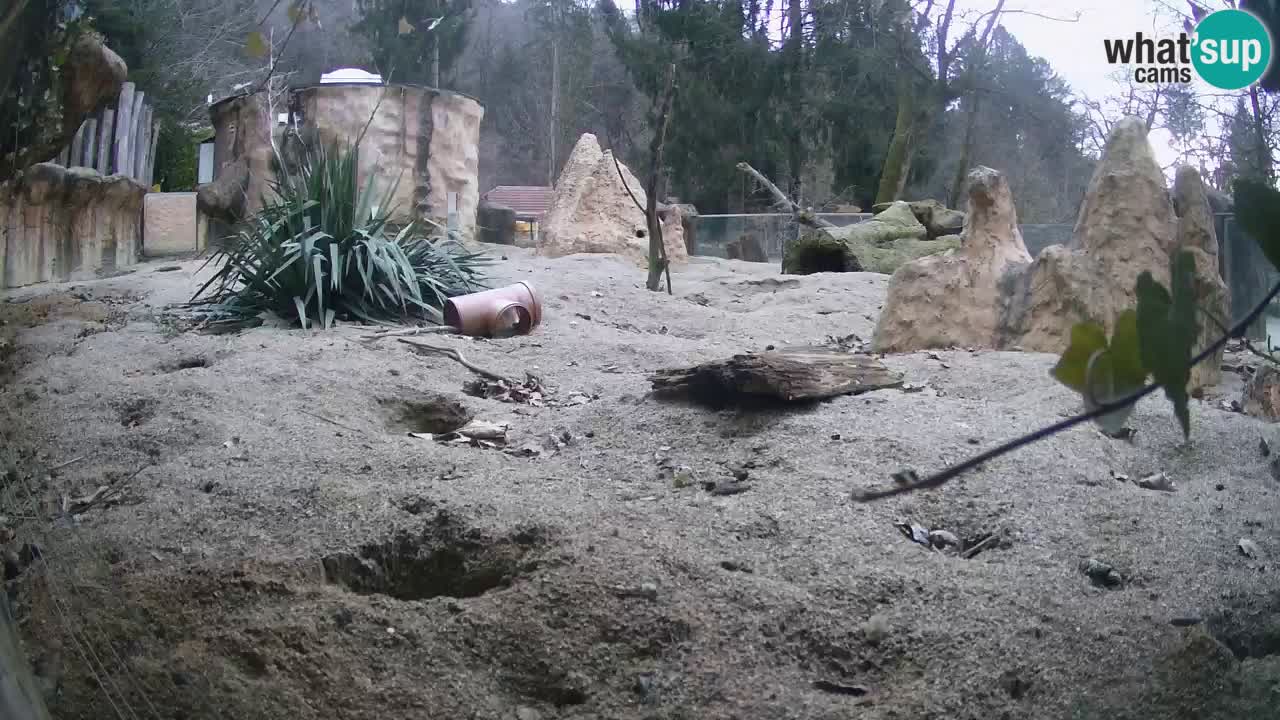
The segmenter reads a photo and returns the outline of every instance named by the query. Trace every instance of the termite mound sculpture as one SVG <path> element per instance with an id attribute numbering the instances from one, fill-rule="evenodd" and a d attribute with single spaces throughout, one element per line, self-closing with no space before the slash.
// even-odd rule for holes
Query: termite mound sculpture
<path id="1" fill-rule="evenodd" d="M 930 348 L 969 347 L 1024 350 L 1059 354 L 1068 346 L 1071 327 L 1085 321 L 1101 324 L 1110 335 L 1117 316 L 1136 305 L 1134 290 L 1137 277 L 1146 270 L 1167 287 L 1170 256 L 1182 248 L 1196 256 L 1196 283 L 1199 305 L 1220 318 L 1227 318 L 1229 295 L 1219 269 L 1218 246 L 1205 186 L 1194 169 L 1181 168 L 1171 194 L 1148 141 L 1146 126 L 1139 118 L 1126 118 L 1115 126 L 1087 190 L 1069 246 L 1052 245 L 1032 260 L 1018 230 L 1012 195 L 1003 174 L 982 166 L 969 173 L 968 211 L 959 250 L 911 261 L 894 272 L 873 339 L 875 352 L 906 352 Z M 1221 379 L 1220 356 L 1195 366 L 1189 388 L 1194 390 L 1215 384 Z M 1211 323 L 1202 321 L 1201 347 L 1221 332 Z"/>

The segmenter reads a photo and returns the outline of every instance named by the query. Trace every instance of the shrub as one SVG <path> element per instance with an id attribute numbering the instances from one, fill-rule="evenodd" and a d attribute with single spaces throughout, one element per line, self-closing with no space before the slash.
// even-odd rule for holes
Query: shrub
<path id="1" fill-rule="evenodd" d="M 420 318 L 441 322 L 440 309 L 448 297 L 482 289 L 483 271 L 491 259 L 468 250 L 442 227 L 430 221 L 414 221 L 396 230 L 390 224 L 395 183 L 378 194 L 372 174 L 362 189 L 358 182 L 358 150 L 342 145 L 325 146 L 317 143 L 300 152 L 294 171 L 278 161 L 278 179 L 272 183 L 274 197 L 264 198 L 263 208 L 244 221 L 205 264 L 219 266 L 216 274 L 193 296 L 192 305 L 203 306 L 211 321 L 242 321 L 267 311 L 295 320 L 305 329 L 315 322 L 328 329 L 336 319 L 388 323 Z"/>

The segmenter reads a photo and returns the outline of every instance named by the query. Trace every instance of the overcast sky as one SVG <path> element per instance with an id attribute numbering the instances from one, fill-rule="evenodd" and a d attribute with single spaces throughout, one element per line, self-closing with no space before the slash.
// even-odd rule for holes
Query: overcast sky
<path id="1" fill-rule="evenodd" d="M 1118 90 L 1117 84 L 1108 77 L 1117 68 L 1106 63 L 1102 39 L 1131 36 L 1139 30 L 1146 34 L 1171 32 L 1179 29 L 1166 18 L 1156 18 L 1156 0 L 1007 0 L 1005 14 L 1001 20 L 1002 25 L 1020 41 L 1030 54 L 1045 58 L 1060 76 L 1069 83 L 1076 93 L 1099 99 Z M 1173 161 L 1177 155 L 1168 145 L 1167 136 L 1157 130 L 1152 135 L 1152 144 L 1162 165 Z M 994 0 L 958 0 L 957 8 L 964 7 L 969 13 L 982 13 L 994 8 Z M 1023 10 L 1066 19 L 1080 18 L 1072 22 L 1056 22 L 1034 14 L 1018 12 Z"/>

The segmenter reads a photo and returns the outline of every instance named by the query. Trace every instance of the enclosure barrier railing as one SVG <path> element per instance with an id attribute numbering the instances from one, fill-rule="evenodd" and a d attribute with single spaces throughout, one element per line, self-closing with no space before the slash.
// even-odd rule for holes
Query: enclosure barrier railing
<path id="1" fill-rule="evenodd" d="M 52 162 L 65 167 L 85 167 L 94 169 L 103 175 L 119 174 L 129 177 L 148 187 L 152 186 L 156 145 L 159 131 L 152 107 L 146 103 L 145 92 L 138 90 L 133 82 L 125 82 L 115 104 L 103 108 L 86 119 L 77 131 L 72 141 Z"/>

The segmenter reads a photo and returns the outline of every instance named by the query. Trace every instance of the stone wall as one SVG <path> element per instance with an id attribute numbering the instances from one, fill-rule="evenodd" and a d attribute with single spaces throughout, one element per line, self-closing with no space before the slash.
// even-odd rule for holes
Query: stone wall
<path id="1" fill-rule="evenodd" d="M 196 203 L 196 192 L 172 192 L 168 193 L 149 193 L 145 198 L 143 214 L 144 237 L 142 251 L 146 257 L 156 257 L 194 253 L 204 248 L 200 219 Z"/>
<path id="2" fill-rule="evenodd" d="M 42 282 L 88 279 L 104 275 L 137 262 L 142 243 L 141 208 L 147 189 L 136 181 L 120 175 L 104 176 L 85 168 L 65 168 L 49 163 L 42 163 L 29 168 L 13 180 L 0 185 L 0 242 L 3 246 L 0 256 L 0 287 L 11 288 Z"/>
<path id="3" fill-rule="evenodd" d="M 293 94 L 290 109 L 304 137 L 312 130 L 321 142 L 353 142 L 365 132 L 360 148 L 361 187 L 372 172 L 383 190 L 398 181 L 393 201 L 396 219 L 425 218 L 444 223 L 448 209 L 448 192 L 457 193 L 457 228 L 467 237 L 473 236 L 479 199 L 478 164 L 479 129 L 484 110 L 478 101 L 464 95 L 431 88 L 404 85 L 328 84 L 297 89 Z"/>

